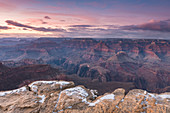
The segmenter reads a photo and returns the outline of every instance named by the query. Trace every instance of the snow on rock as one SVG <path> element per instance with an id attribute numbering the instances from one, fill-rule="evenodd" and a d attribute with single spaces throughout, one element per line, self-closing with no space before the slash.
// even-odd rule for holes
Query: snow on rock
<path id="1" fill-rule="evenodd" d="M 160 112 L 170 113 L 170 104 L 169 100 L 170 96 L 170 93 L 168 92 L 161 94 L 153 94 L 143 90 L 137 89 L 130 90 L 126 95 L 124 94 L 125 90 L 123 89 L 117 89 L 113 92 L 111 93 L 107 93 L 102 96 L 98 97 L 95 100 L 91 98 L 94 97 L 96 92 L 93 90 L 86 89 L 84 86 L 79 86 L 75 87 L 73 82 L 53 81 L 38 81 L 28 85 L 36 91 L 39 91 L 36 93 L 31 90 L 29 91 L 27 86 L 14 90 L 2 92 L 0 92 L 0 113 L 8 113 L 21 112 L 25 113 L 30 112 L 28 113 L 39 111 L 37 112 L 46 113 L 57 113 L 61 112 L 74 113 L 102 113 L 100 112 L 109 113 L 124 113 L 122 112 L 135 113 L 137 112 L 142 113 L 146 113 L 152 111 L 153 113 Z M 69 84 L 60 89 L 60 85 L 65 85 L 65 84 Z M 13 93 L 17 93 L 18 94 L 13 94 Z M 55 85 L 55 84 L 59 84 L 59 85 Z"/>
<path id="2" fill-rule="evenodd" d="M 37 81 L 35 82 L 34 82 L 28 85 L 31 89 L 32 91 L 37 92 L 38 90 L 38 86 L 36 85 L 41 84 L 50 84 L 51 86 L 57 84 L 61 85 L 60 86 L 60 88 L 61 90 L 63 86 L 70 84 L 70 82 L 64 81 Z M 25 86 L 23 87 L 22 87 L 18 89 L 7 91 L 0 92 L 0 96 L 4 96 L 8 94 L 10 94 L 22 92 L 27 90 Z"/>
<path id="3" fill-rule="evenodd" d="M 167 98 L 165 99 L 170 99 L 170 95 L 166 95 L 162 94 L 164 95 L 159 95 L 157 96 L 164 99 Z"/>
<path id="4" fill-rule="evenodd" d="M 41 103 L 44 103 L 45 99 L 45 95 L 39 95 L 37 96 L 41 98 L 42 99 L 38 101 Z"/>
<path id="5" fill-rule="evenodd" d="M 109 94 L 107 95 L 106 95 L 100 98 L 102 100 L 109 99 L 114 100 L 114 96 L 116 95 L 112 94 Z"/>
<path id="6" fill-rule="evenodd" d="M 35 82 L 34 82 L 30 84 L 29 83 L 29 87 L 30 87 L 32 91 L 37 92 L 38 90 L 38 89 L 37 85 L 40 84 L 51 84 L 49 85 L 53 86 L 57 84 L 60 85 L 60 89 L 62 89 L 63 86 L 70 84 L 70 82 L 64 81 L 37 81 Z"/>
<path id="7" fill-rule="evenodd" d="M 85 88 L 84 88 L 80 86 L 76 86 L 78 87 L 69 88 L 64 90 L 59 93 L 57 101 L 53 111 L 53 113 L 55 113 L 57 108 L 57 113 L 58 112 L 63 109 L 67 109 L 71 108 L 68 106 L 73 106 L 71 105 L 79 103 L 83 100 L 86 99 L 89 95 Z M 68 101 L 65 101 L 66 100 Z"/>
<path id="8" fill-rule="evenodd" d="M 26 87 L 25 86 L 18 89 L 8 91 L 0 92 L 0 96 L 5 96 L 9 94 L 14 94 L 22 92 L 27 91 Z"/>
<path id="9" fill-rule="evenodd" d="M 168 94 L 158 94 L 160 95 L 156 94 L 154 94 L 148 93 L 144 95 L 148 98 L 149 98 L 149 96 L 156 99 L 170 99 L 170 95 Z"/>
<path id="10" fill-rule="evenodd" d="M 37 92 L 38 91 L 38 87 L 36 85 L 32 85 L 31 89 L 33 90 L 31 91 Z"/>
<path id="11" fill-rule="evenodd" d="M 57 102 L 54 108 L 53 112 L 54 113 L 55 113 L 54 110 L 57 108 L 59 99 L 60 99 L 61 93 L 62 92 L 60 92 L 57 99 Z"/>
<path id="12" fill-rule="evenodd" d="M 125 100 L 123 99 L 120 101 L 123 102 Z"/>
<path id="13" fill-rule="evenodd" d="M 99 99 L 92 103 L 88 103 L 90 107 L 91 106 L 94 106 L 100 102 L 104 100 L 114 100 L 115 98 L 114 99 L 115 95 L 113 94 L 108 94 L 100 98 Z"/>
<path id="14" fill-rule="evenodd" d="M 66 95 L 71 96 L 77 94 L 81 96 L 82 97 L 87 97 L 88 95 L 87 91 L 81 87 L 73 87 L 75 88 L 70 88 L 63 91 L 61 92 L 68 94 Z"/>
<path id="15" fill-rule="evenodd" d="M 47 84 L 56 84 L 65 85 L 70 84 L 70 82 L 64 81 L 37 81 L 35 82 L 34 82 L 29 85 L 30 87 L 36 84 L 42 84 L 40 83 Z"/>
<path id="16" fill-rule="evenodd" d="M 111 101 L 115 99 L 114 97 L 116 96 L 113 94 L 108 94 L 98 99 L 94 102 L 90 102 L 86 101 L 89 100 L 87 98 L 89 95 L 87 91 L 83 88 L 78 86 L 79 87 L 77 87 L 66 89 L 63 91 L 61 92 L 64 93 L 68 96 L 76 96 L 76 98 L 78 98 L 82 100 L 82 102 L 88 104 L 88 106 L 94 106 L 98 103 L 104 100 L 111 100 Z M 90 90 L 90 91 L 93 96 L 93 97 L 97 97 L 98 96 L 94 94 L 98 92 L 95 90 Z"/>
<path id="17" fill-rule="evenodd" d="M 95 97 L 96 99 L 98 92 L 97 90 L 93 90 L 91 89 L 90 91 L 94 99 Z"/>

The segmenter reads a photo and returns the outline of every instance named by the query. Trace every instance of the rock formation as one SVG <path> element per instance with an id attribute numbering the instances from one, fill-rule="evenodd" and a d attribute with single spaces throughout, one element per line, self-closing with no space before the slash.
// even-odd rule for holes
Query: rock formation
<path id="1" fill-rule="evenodd" d="M 15 90 L 0 92 L 0 112 L 3 113 L 170 113 L 170 92 L 165 93 L 161 94 L 151 94 L 146 91 L 138 89 L 130 90 L 125 96 L 125 90 L 120 88 L 115 90 L 111 93 L 107 93 L 101 96 L 97 96 L 97 91 L 95 90 L 86 89 L 84 86 L 75 86 L 73 82 L 61 81 L 37 81 L 28 85 Z"/>

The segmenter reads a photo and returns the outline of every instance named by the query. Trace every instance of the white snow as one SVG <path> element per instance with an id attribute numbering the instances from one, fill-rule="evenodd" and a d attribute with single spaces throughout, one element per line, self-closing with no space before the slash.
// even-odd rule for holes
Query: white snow
<path id="1" fill-rule="evenodd" d="M 147 93 L 147 91 L 144 91 L 145 96 Z"/>
<path id="2" fill-rule="evenodd" d="M 106 95 L 100 98 L 102 100 L 109 99 L 113 99 L 114 101 L 114 96 L 116 95 L 113 94 L 110 94 Z"/>
<path id="3" fill-rule="evenodd" d="M 64 81 L 37 81 L 32 83 L 29 85 L 31 88 L 32 85 L 44 83 L 42 84 L 56 84 L 65 85 L 70 84 L 70 82 Z"/>
<path id="4" fill-rule="evenodd" d="M 73 107 L 71 106 L 66 107 L 69 109 L 70 109 Z"/>
<path id="5" fill-rule="evenodd" d="M 83 100 L 81 101 L 89 105 L 90 106 L 95 106 L 95 105 L 103 100 L 114 100 L 115 99 L 114 96 L 116 95 L 112 94 L 108 94 L 104 96 L 92 103 L 87 101 L 87 98 L 85 97 L 88 97 L 88 92 L 87 94 L 86 90 L 81 87 L 73 87 L 75 88 L 70 88 L 63 91 L 61 91 L 65 93 L 69 96 L 78 96 L 76 97 Z"/>
<path id="6" fill-rule="evenodd" d="M 148 96 L 149 94 L 152 98 L 156 98 L 156 95 L 154 94 L 148 93 Z"/>
<path id="7" fill-rule="evenodd" d="M 89 106 L 94 106 L 98 103 L 104 100 L 109 100 L 107 99 L 112 100 L 116 99 L 114 97 L 116 96 L 113 94 L 108 94 L 104 96 L 99 99 L 93 103 L 89 103 Z"/>
<path id="8" fill-rule="evenodd" d="M 164 99 L 165 98 L 170 99 L 170 95 L 158 95 L 158 97 L 160 97 Z"/>
<path id="9" fill-rule="evenodd" d="M 50 96 L 53 96 L 53 93 L 51 93 Z"/>
<path id="10" fill-rule="evenodd" d="M 31 91 L 37 92 L 38 90 L 37 84 L 43 84 L 41 83 L 46 84 L 51 84 L 51 86 L 53 86 L 57 84 L 61 85 L 60 86 L 60 88 L 61 90 L 63 85 L 64 86 L 70 84 L 70 82 L 64 81 L 36 81 L 34 82 L 30 84 L 29 83 L 29 87 L 33 90 Z"/>
<path id="11" fill-rule="evenodd" d="M 157 99 L 159 98 L 166 99 L 164 98 L 170 99 L 170 95 L 166 94 L 155 95 L 150 93 L 149 94 L 150 96 Z"/>
<path id="12" fill-rule="evenodd" d="M 119 108 L 117 105 L 115 106 L 118 108 Z"/>
<path id="13" fill-rule="evenodd" d="M 26 87 L 25 86 L 18 89 L 8 91 L 0 92 L 0 96 L 4 96 L 9 94 L 13 94 L 22 92 L 27 91 Z"/>
<path id="14" fill-rule="evenodd" d="M 125 100 L 123 99 L 120 101 L 123 102 Z"/>
<path id="15" fill-rule="evenodd" d="M 41 103 L 44 103 L 45 99 L 45 95 L 39 95 L 37 96 L 41 98 L 42 99 L 38 101 Z"/>
<path id="16" fill-rule="evenodd" d="M 97 90 L 90 90 L 91 93 L 94 99 L 95 98 L 98 96 L 96 94 L 98 93 Z"/>
<path id="17" fill-rule="evenodd" d="M 32 85 L 31 89 L 33 90 L 31 91 L 37 92 L 38 91 L 38 87 L 36 85 Z"/>
<path id="18" fill-rule="evenodd" d="M 61 91 L 65 93 L 69 96 L 76 95 L 77 94 L 82 97 L 87 97 L 88 95 L 88 94 L 85 89 L 84 89 L 81 87 L 73 87 L 75 88 L 70 88 L 63 91 Z"/>
<path id="19" fill-rule="evenodd" d="M 159 102 L 159 100 L 167 99 L 170 99 L 170 94 L 159 94 L 158 96 L 158 94 L 144 93 L 144 95 L 140 93 L 138 93 L 138 95 L 142 95 L 145 96 L 145 104 L 147 104 L 146 99 L 147 98 L 155 98 L 156 100 L 155 104 L 158 104 Z M 168 101 L 169 100 L 167 100 L 167 101 Z M 142 103 L 141 102 L 141 104 L 142 104 Z"/>
<path id="20" fill-rule="evenodd" d="M 55 112 L 54 111 L 57 107 L 58 106 L 58 102 L 60 98 L 62 92 L 61 90 L 58 96 L 57 101 L 52 113 L 57 113 Z"/>

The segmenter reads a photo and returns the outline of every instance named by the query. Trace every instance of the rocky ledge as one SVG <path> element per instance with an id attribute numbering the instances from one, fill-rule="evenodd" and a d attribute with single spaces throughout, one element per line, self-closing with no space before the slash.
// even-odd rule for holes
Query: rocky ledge
<path id="1" fill-rule="evenodd" d="M 4 92 L 0 92 L 0 113 L 170 113 L 170 92 L 161 94 L 151 94 L 146 91 L 138 89 L 131 90 L 125 95 L 125 89 L 117 89 L 111 93 L 107 93 L 99 97 L 96 90 L 87 89 L 83 86 L 75 86 L 73 82 L 61 81 L 37 81 L 18 89 Z"/>

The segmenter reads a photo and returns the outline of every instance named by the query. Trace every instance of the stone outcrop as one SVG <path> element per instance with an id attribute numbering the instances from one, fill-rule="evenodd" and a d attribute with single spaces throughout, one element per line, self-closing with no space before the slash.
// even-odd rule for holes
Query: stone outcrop
<path id="1" fill-rule="evenodd" d="M 37 81 L 28 85 L 15 90 L 0 92 L 0 112 L 3 113 L 170 113 L 170 92 L 165 93 L 161 94 L 151 94 L 146 91 L 138 89 L 131 90 L 125 96 L 125 90 L 120 88 L 115 90 L 111 93 L 107 93 L 101 96 L 97 96 L 97 91 L 95 90 L 86 89 L 84 86 L 75 86 L 73 82 L 61 81 Z"/>

